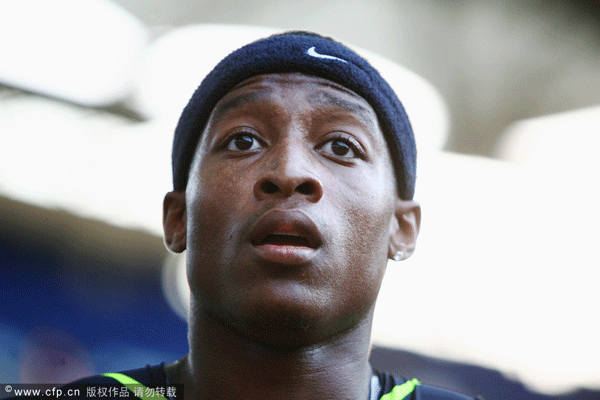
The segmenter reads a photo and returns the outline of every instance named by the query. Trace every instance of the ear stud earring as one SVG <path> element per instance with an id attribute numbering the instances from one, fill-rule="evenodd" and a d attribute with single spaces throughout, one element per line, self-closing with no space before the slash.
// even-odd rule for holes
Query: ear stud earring
<path id="1" fill-rule="evenodd" d="M 393 261 L 400 261 L 404 260 L 404 253 L 403 251 L 399 251 L 395 253 L 393 257 L 392 256 Z"/>

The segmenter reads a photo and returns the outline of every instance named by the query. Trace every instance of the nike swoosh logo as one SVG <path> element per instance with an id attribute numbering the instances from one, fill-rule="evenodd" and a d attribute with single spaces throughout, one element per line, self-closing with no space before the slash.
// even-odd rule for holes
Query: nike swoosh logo
<path id="1" fill-rule="evenodd" d="M 306 53 L 310 56 L 317 58 L 324 59 L 333 60 L 337 60 L 342 62 L 347 63 L 347 61 L 343 59 L 334 56 L 321 54 L 317 53 L 315 46 L 314 46 L 309 49 L 308 49 Z"/>

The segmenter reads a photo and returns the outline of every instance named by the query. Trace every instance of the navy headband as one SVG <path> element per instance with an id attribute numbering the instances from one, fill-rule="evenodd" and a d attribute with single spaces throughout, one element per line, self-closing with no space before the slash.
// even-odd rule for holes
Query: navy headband
<path id="1" fill-rule="evenodd" d="M 404 199 L 412 199 L 414 194 L 416 167 L 416 149 L 414 137 L 408 117 L 401 103 L 391 87 L 369 63 L 353 51 L 334 40 L 311 33 L 299 32 L 291 32 L 273 36 L 253 42 L 235 51 L 222 60 L 205 78 L 195 92 L 182 113 L 175 131 L 172 156 L 174 190 L 184 190 L 187 184 L 190 166 L 200 137 L 217 102 L 227 94 L 234 86 L 251 77 L 263 74 L 297 72 L 320 77 L 333 81 L 353 91 L 365 99 L 374 109 L 391 153 L 398 185 L 398 195 Z"/>

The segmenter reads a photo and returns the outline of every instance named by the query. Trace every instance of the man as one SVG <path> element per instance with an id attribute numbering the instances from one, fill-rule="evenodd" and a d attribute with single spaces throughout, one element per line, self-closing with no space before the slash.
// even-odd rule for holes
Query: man
<path id="1" fill-rule="evenodd" d="M 256 41 L 230 54 L 205 78 L 183 112 L 176 130 L 173 148 L 174 189 L 164 200 L 165 243 L 172 252 L 187 252 L 187 274 L 192 295 L 189 321 L 189 354 L 177 362 L 80 381 L 153 386 L 183 383 L 187 399 L 463 399 L 467 397 L 374 371 L 369 364 L 370 334 L 374 307 L 388 259 L 402 260 L 413 254 L 420 225 L 420 207 L 413 199 L 415 179 L 415 145 L 410 123 L 399 100 L 384 79 L 360 56 L 333 40 L 305 32 L 291 32 Z"/>

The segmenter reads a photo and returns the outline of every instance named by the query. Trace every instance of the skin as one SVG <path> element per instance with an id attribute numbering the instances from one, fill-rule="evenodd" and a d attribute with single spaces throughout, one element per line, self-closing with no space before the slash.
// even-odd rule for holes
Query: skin
<path id="1" fill-rule="evenodd" d="M 407 258 L 413 252 L 420 224 L 420 207 L 416 202 L 398 198 L 390 154 L 373 109 L 364 99 L 343 87 L 324 79 L 295 73 L 260 75 L 240 83 L 220 100 L 213 111 L 198 146 L 185 192 L 168 192 L 164 202 L 165 243 L 173 252 L 187 251 L 188 278 L 191 291 L 191 309 L 189 325 L 190 354 L 166 368 L 173 381 L 183 381 L 187 398 L 222 399 L 367 399 L 371 372 L 368 360 L 373 309 L 389 257 L 401 250 Z"/>

